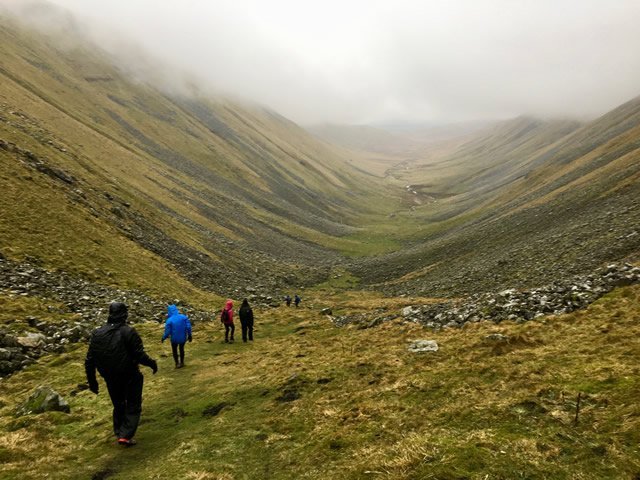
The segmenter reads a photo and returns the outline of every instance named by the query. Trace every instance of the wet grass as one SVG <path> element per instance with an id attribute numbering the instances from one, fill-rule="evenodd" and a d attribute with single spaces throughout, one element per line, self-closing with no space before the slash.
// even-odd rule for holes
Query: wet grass
<path id="1" fill-rule="evenodd" d="M 285 307 L 258 313 L 255 343 L 223 345 L 218 325 L 196 325 L 194 343 L 187 345 L 187 367 L 174 371 L 168 345 L 160 344 L 161 326 L 147 323 L 139 327 L 151 354 L 160 359 L 160 371 L 155 377 L 146 370 L 144 411 L 136 448 L 119 449 L 110 433 L 110 406 L 103 384 L 98 398 L 86 391 L 74 392 L 83 380 L 82 361 L 86 346 L 78 346 L 60 358 L 46 360 L 2 382 L 0 421 L 1 478 L 89 478 L 99 474 L 112 479 L 180 478 L 211 479 L 273 478 L 278 479 L 316 478 L 469 479 L 553 478 L 568 479 L 633 478 L 640 472 L 639 430 L 640 287 L 628 287 L 614 292 L 582 312 L 521 324 L 473 324 L 463 329 L 431 333 L 415 325 L 390 322 L 372 330 L 336 329 L 316 309 Z M 15 418 L 12 410 L 38 383 L 50 383 L 71 401 L 72 413 Z M 355 312 L 374 308 L 399 309 L 412 299 L 385 299 L 356 292 L 332 298 L 336 309 Z M 442 348 L 434 354 L 414 355 L 406 351 L 406 341 L 417 338 L 436 339 Z M 501 333 L 513 339 L 508 348 L 500 348 L 484 339 L 490 333 Z M 575 419 L 577 394 L 582 394 L 578 423 Z M 319 303 L 308 291 L 304 304 Z"/>

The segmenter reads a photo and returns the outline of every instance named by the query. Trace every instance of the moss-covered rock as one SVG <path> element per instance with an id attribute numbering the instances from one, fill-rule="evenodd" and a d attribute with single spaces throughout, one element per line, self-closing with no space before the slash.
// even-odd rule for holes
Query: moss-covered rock
<path id="1" fill-rule="evenodd" d="M 61 411 L 66 413 L 70 413 L 70 405 L 64 400 L 60 394 L 48 386 L 39 386 L 17 410 L 17 414 L 20 415 L 36 414 L 48 411 Z"/>

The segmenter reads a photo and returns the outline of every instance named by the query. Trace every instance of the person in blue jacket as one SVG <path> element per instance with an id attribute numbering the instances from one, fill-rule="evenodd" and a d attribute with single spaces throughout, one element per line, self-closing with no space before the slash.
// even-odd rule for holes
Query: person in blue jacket
<path id="1" fill-rule="evenodd" d="M 179 313 L 178 308 L 174 305 L 168 305 L 168 317 L 165 324 L 165 330 L 162 339 L 163 342 L 170 337 L 173 357 L 175 362 L 176 368 L 180 368 L 184 367 L 184 347 L 187 340 L 190 342 L 192 341 L 192 331 L 190 322 L 187 316 Z"/>

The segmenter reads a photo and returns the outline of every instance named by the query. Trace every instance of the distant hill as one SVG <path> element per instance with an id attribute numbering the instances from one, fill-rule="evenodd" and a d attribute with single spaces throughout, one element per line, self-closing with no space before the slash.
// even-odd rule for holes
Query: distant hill
<path id="1" fill-rule="evenodd" d="M 401 180 L 410 183 L 408 198 L 419 200 L 410 215 L 425 222 L 421 233 L 416 233 L 414 247 L 360 264 L 355 271 L 372 282 L 384 282 L 389 291 L 428 294 L 449 294 L 512 286 L 528 286 L 547 283 L 565 274 L 583 272 L 612 259 L 637 258 L 640 251 L 640 98 L 636 98 L 605 115 L 584 125 L 569 121 L 542 121 L 524 117 L 500 124 L 446 153 L 433 156 L 427 164 L 416 162 L 394 172 Z"/>
<path id="2" fill-rule="evenodd" d="M 403 126 L 379 127 L 364 125 L 352 125 L 324 124 L 305 127 L 309 132 L 328 143 L 350 150 L 350 157 L 355 158 L 354 164 L 367 171 L 381 175 L 386 173 L 395 166 L 410 161 L 418 161 L 442 148 L 450 148 L 450 143 L 460 142 L 472 133 L 487 127 L 490 122 L 472 122 L 466 123 L 427 127 L 411 125 Z"/>
<path id="3" fill-rule="evenodd" d="M 409 136 L 402 133 L 392 133 L 383 129 L 365 125 L 349 125 L 324 124 L 306 127 L 308 131 L 329 143 L 349 149 L 383 154 L 400 156 L 409 154 L 420 144 L 416 141 L 412 140 Z"/>

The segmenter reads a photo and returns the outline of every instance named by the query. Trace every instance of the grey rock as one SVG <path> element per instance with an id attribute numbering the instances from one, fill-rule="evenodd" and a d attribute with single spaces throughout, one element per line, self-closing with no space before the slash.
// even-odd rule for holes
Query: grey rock
<path id="1" fill-rule="evenodd" d="M 407 306 L 402 309 L 402 316 L 405 317 L 410 317 L 415 315 L 416 314 L 420 311 L 418 307 L 411 306 Z"/>
<path id="2" fill-rule="evenodd" d="M 45 346 L 46 337 L 40 333 L 33 333 L 29 332 L 26 336 L 22 337 L 18 337 L 17 340 L 18 344 L 23 347 L 29 349 L 41 348 Z"/>
<path id="3" fill-rule="evenodd" d="M 491 333 L 493 334 L 486 335 L 484 338 L 489 341 L 494 342 L 500 343 L 507 342 L 509 338 L 508 336 L 498 333 Z"/>
<path id="4" fill-rule="evenodd" d="M 9 334 L 5 334 L 1 339 L 0 342 L 0 346 L 9 347 L 19 347 L 20 345 L 17 340 L 15 336 Z"/>
<path id="5" fill-rule="evenodd" d="M 439 347 L 436 341 L 432 340 L 415 340 L 411 341 L 408 347 L 408 351 L 415 353 L 435 352 L 439 350 Z"/>
<path id="6" fill-rule="evenodd" d="M 60 394 L 48 386 L 39 386 L 36 389 L 23 404 L 18 407 L 17 414 L 20 415 L 36 414 L 48 411 L 60 411 L 70 413 L 70 405 L 62 398 Z"/>

